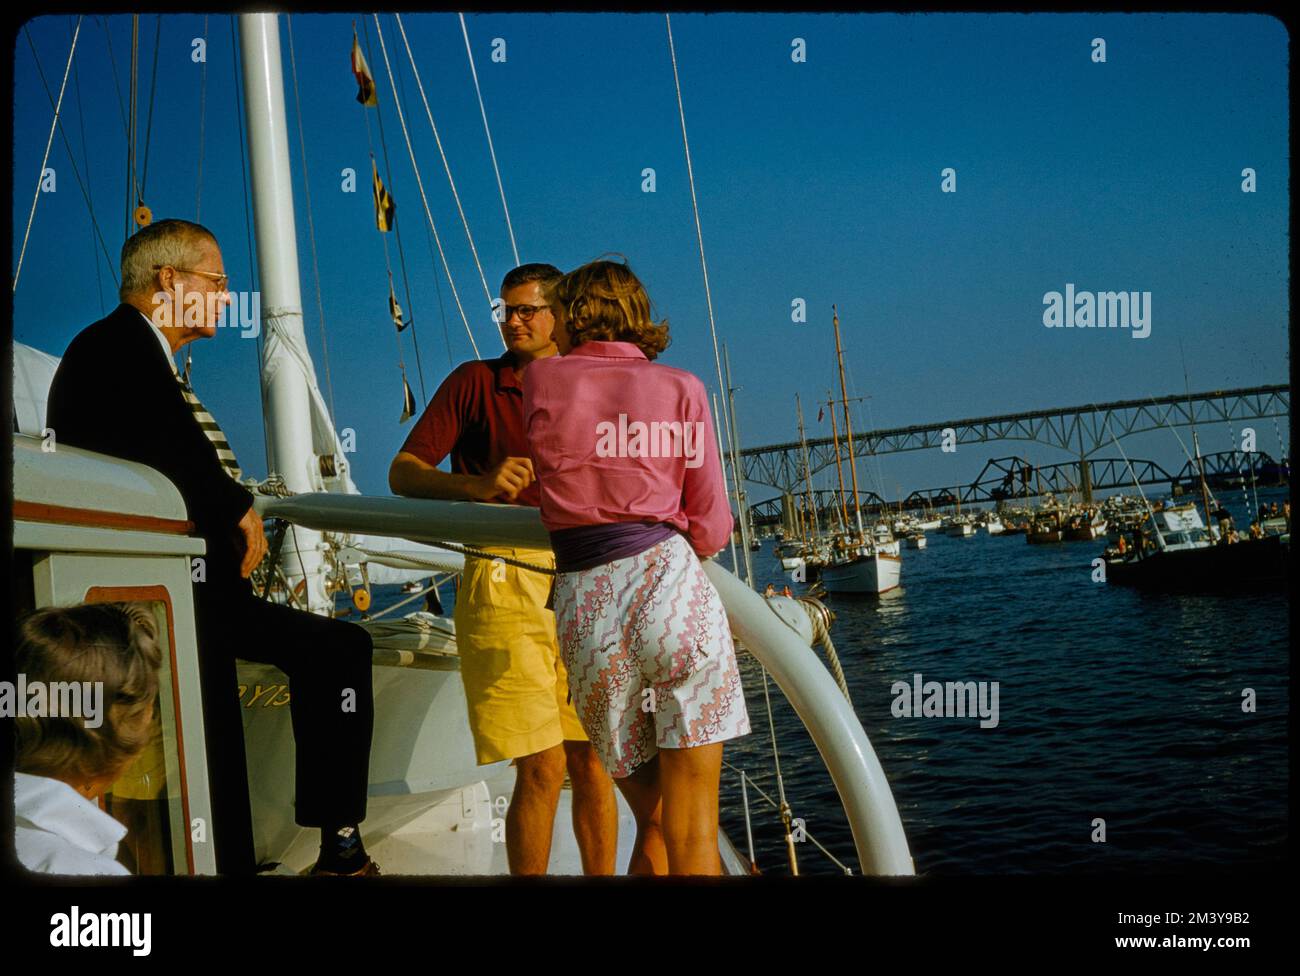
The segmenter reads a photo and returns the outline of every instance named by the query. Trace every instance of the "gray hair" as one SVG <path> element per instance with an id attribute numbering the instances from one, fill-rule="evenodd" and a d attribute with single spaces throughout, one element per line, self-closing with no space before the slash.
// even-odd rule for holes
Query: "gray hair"
<path id="1" fill-rule="evenodd" d="M 142 228 L 128 239 L 122 247 L 120 262 L 121 273 L 120 300 L 125 301 L 132 296 L 155 292 L 156 266 L 189 267 L 199 260 L 198 250 L 205 241 L 216 245 L 215 235 L 203 225 L 179 219 L 163 219 Z"/>

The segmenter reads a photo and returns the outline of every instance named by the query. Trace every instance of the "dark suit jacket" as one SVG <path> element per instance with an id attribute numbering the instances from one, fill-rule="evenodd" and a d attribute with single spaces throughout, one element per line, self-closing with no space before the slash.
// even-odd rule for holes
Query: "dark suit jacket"
<path id="1" fill-rule="evenodd" d="M 206 575 L 210 588 L 248 587 L 238 574 L 244 546 L 237 524 L 252 504 L 252 494 L 228 475 L 186 401 L 155 335 L 138 310 L 123 303 L 109 316 L 87 327 L 72 340 L 54 376 L 47 404 L 47 426 L 53 430 L 56 445 L 69 445 L 139 462 L 158 470 L 175 484 L 184 499 L 190 519 L 207 544 Z"/>

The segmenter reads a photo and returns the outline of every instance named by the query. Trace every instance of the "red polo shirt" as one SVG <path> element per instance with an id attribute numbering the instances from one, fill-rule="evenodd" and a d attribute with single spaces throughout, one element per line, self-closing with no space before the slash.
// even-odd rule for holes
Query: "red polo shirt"
<path id="1" fill-rule="evenodd" d="M 507 457 L 531 457 L 523 422 L 522 389 L 513 367 L 514 359 L 509 352 L 496 359 L 471 361 L 461 364 L 442 383 L 409 434 L 401 449 L 435 467 L 450 453 L 452 473 L 475 475 L 487 473 Z M 540 507 L 539 488 L 535 480 L 514 499 L 513 504 Z M 492 501 L 505 502 L 505 498 L 498 496 Z"/>

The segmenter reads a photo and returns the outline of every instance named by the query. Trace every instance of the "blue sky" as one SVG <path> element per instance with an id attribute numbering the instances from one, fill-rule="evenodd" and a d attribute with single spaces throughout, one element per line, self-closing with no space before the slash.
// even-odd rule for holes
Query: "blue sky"
<path id="1" fill-rule="evenodd" d="M 1288 382 L 1287 31 L 1272 17 L 1212 15 L 930 15 L 674 15 L 673 27 L 719 334 L 731 352 L 743 446 L 793 440 L 795 392 L 803 396 L 810 437 L 830 435 L 811 404 L 836 383 L 829 306 L 839 304 L 852 394 L 872 398 L 856 408 L 855 428 L 891 426 L 1182 392 L 1184 356 L 1193 391 Z M 612 250 L 627 255 L 673 332 L 664 360 L 717 386 L 664 22 L 662 15 L 472 15 L 466 18 L 521 257 L 570 268 Z M 295 15 L 292 20 L 338 427 L 357 431 L 353 473 L 363 492 L 387 493 L 386 468 L 405 436 L 382 241 L 373 224 L 366 126 L 348 63 L 353 17 Z M 15 338 L 59 356 L 77 331 L 115 307 L 116 294 L 99 250 L 61 138 L 50 155 L 59 187 L 40 199 L 15 301 Z M 458 20 L 443 13 L 403 17 L 490 287 L 514 264 Z M 115 264 L 124 233 L 126 143 L 104 24 L 125 96 L 131 18 L 85 19 L 63 119 L 81 168 L 83 125 L 94 208 Z M 426 395 L 471 351 L 440 266 L 437 270 L 372 23 L 370 40 L 413 299 L 408 306 L 390 236 L 399 299 L 415 321 Z M 145 198 L 156 216 L 196 217 L 201 66 L 191 61 L 191 40 L 205 34 L 202 15 L 164 15 Z M 232 289 L 251 288 L 229 15 L 210 17 L 201 219 L 221 240 Z M 482 353 L 500 350 L 443 169 L 391 16 L 380 17 L 395 69 L 403 65 L 404 106 L 434 218 Z M 221 329 L 216 339 L 195 345 L 195 386 L 226 431 L 246 471 L 265 473 L 255 342 Z M 859 469 L 867 487 L 906 491 L 974 479 L 988 458 L 1026 452 L 1039 464 L 1066 459 L 1045 446 L 1008 442 L 886 456 Z M 14 255 L 20 246 L 52 115 L 25 35 L 15 46 Z M 1137 341 L 1123 330 L 1047 330 L 1042 323 L 1044 293 L 1076 288 L 1152 292 L 1152 335 Z M 281 16 L 306 332 L 323 390 L 325 382 L 285 23 Z M 28 24 L 47 81 L 57 95 L 73 20 L 60 15 Z M 1185 458 L 1168 432 L 1129 438 L 1124 450 L 1176 470 Z M 147 117 L 156 18 L 141 17 L 140 127 Z M 1287 425 L 1258 422 L 1259 448 L 1278 456 Z M 1207 453 L 1235 447 L 1223 425 L 1200 431 Z M 410 329 L 400 337 L 411 385 L 423 405 Z M 358 171 L 358 193 L 340 192 L 343 168 Z M 944 167 L 957 170 L 957 193 L 939 192 Z M 1242 168 L 1257 171 L 1257 193 L 1241 193 Z M 1092 38 L 1106 39 L 1106 64 L 1090 60 Z M 807 62 L 791 61 L 791 39 L 806 39 Z M 808 322 L 791 322 L 793 299 L 807 301 Z M 656 170 L 656 193 L 641 192 L 643 168 Z M 506 62 L 490 60 L 493 38 L 506 41 Z"/>

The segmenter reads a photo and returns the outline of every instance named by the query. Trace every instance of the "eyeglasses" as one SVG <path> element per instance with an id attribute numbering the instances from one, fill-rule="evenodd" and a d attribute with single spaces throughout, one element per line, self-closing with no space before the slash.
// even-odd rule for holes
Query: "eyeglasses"
<path id="1" fill-rule="evenodd" d="M 502 305 L 503 315 L 501 322 L 503 324 L 509 321 L 512 315 L 517 313 L 521 321 L 526 323 L 530 321 L 538 311 L 549 310 L 549 305 L 531 305 L 526 304 L 522 305 Z"/>
<path id="2" fill-rule="evenodd" d="M 193 269 L 182 268 L 168 265 L 154 265 L 153 270 L 161 270 L 166 267 L 170 267 L 179 272 L 200 275 L 217 281 L 217 289 L 224 292 L 229 280 L 228 275 L 221 273 L 217 273 Z"/>

